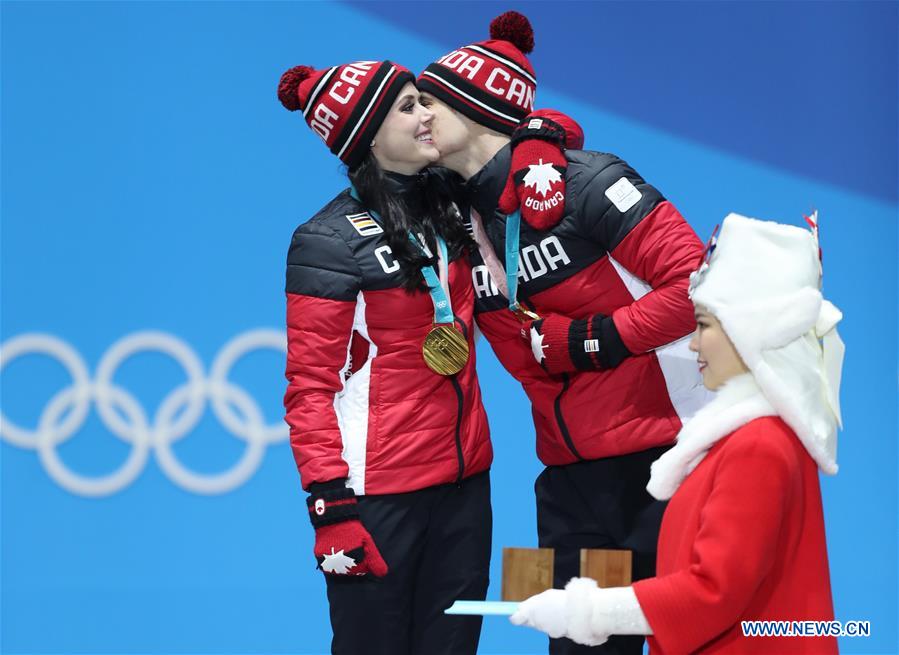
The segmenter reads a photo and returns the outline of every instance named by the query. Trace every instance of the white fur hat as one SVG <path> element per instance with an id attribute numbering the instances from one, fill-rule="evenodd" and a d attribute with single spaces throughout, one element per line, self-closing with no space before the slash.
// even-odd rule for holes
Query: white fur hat
<path id="1" fill-rule="evenodd" d="M 749 218 L 733 213 L 725 217 L 720 235 L 707 260 L 690 278 L 690 296 L 694 303 L 703 306 L 719 320 L 768 401 L 795 432 L 823 472 L 836 473 L 836 432 L 841 423 L 839 403 L 839 387 L 844 348 L 835 327 L 842 317 L 841 312 L 822 297 L 820 290 L 822 273 L 817 236 L 816 214 L 809 220 L 812 230 Z"/>

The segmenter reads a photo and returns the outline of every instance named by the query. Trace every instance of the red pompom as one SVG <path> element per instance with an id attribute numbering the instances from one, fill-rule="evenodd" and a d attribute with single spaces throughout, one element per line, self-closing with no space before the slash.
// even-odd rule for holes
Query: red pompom
<path id="1" fill-rule="evenodd" d="M 504 40 L 510 42 L 524 54 L 532 53 L 534 46 L 534 36 L 532 27 L 526 16 L 514 11 L 508 11 L 495 18 L 490 24 L 490 38 L 496 40 Z"/>
<path id="2" fill-rule="evenodd" d="M 284 107 L 290 111 L 295 111 L 301 109 L 297 91 L 302 81 L 308 78 L 316 72 L 314 68 L 306 66 L 296 66 L 285 72 L 281 77 L 278 88 L 278 97 Z"/>

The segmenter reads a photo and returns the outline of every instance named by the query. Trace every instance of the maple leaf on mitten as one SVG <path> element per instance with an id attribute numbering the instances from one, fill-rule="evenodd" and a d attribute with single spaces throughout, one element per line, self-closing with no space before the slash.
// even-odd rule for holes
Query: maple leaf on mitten
<path id="1" fill-rule="evenodd" d="M 314 552 L 319 567 L 324 573 L 332 575 L 363 575 L 369 573 L 379 577 L 385 575 L 388 569 L 370 534 L 358 519 L 316 526 Z"/>
<path id="2" fill-rule="evenodd" d="M 346 555 L 343 550 L 336 551 L 332 546 L 330 555 L 326 553 L 322 555 L 322 560 L 320 567 L 324 573 L 343 574 L 350 573 L 350 569 L 354 568 L 357 565 L 355 559 Z"/>
<path id="3" fill-rule="evenodd" d="M 528 165 L 528 170 L 523 179 L 524 186 L 528 188 L 534 188 L 536 193 L 541 194 L 545 197 L 551 191 L 553 183 L 562 181 L 561 173 L 553 167 L 552 163 L 546 163 L 540 158 L 537 163 Z"/>
<path id="4" fill-rule="evenodd" d="M 564 214 L 566 185 L 564 177 L 567 170 L 567 160 L 564 153 L 565 148 L 580 148 L 583 144 L 583 133 L 579 125 L 567 116 L 552 110 L 538 110 L 525 118 L 512 135 L 512 152 L 510 172 L 498 203 L 499 211 L 508 214 L 520 209 L 522 218 L 531 226 L 540 230 L 546 230 L 557 224 Z"/>
<path id="5" fill-rule="evenodd" d="M 346 487 L 346 478 L 310 485 L 310 495 L 306 502 L 315 532 L 315 541 L 313 552 L 319 567 L 327 575 L 364 575 L 368 573 L 380 577 L 387 574 L 388 568 L 371 535 L 360 520 L 357 500 L 352 488 Z"/>

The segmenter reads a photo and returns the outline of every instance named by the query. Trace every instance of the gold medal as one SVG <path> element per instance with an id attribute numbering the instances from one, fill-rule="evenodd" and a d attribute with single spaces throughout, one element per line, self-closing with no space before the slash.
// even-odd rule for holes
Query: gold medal
<path id="1" fill-rule="evenodd" d="M 516 303 L 516 307 L 512 310 L 517 319 L 523 323 L 530 321 L 539 320 L 541 317 L 537 314 L 521 306 Z"/>
<path id="2" fill-rule="evenodd" d="M 440 375 L 448 376 L 453 375 L 462 370 L 469 358 L 469 348 L 468 341 L 460 330 L 451 324 L 433 325 L 425 339 L 422 348 L 424 360 L 429 368 Z"/>

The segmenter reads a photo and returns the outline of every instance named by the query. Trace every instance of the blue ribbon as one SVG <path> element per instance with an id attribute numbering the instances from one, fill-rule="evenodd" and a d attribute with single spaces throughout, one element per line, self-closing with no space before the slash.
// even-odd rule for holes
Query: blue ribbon
<path id="1" fill-rule="evenodd" d="M 421 271 L 429 290 L 435 310 L 435 324 L 454 324 L 454 318 L 450 300 L 440 282 L 439 277 L 434 267 L 424 266 Z M 437 235 L 437 242 L 441 256 L 448 264 L 448 255 L 446 243 L 441 237 Z M 417 238 L 410 231 L 409 236 L 411 242 L 418 245 L 426 255 L 427 252 Z"/>
<path id="2" fill-rule="evenodd" d="M 509 305 L 509 309 L 516 314 L 521 309 L 517 299 L 518 275 L 519 266 L 520 210 L 516 211 L 507 216 L 505 230 L 506 241 L 505 245 L 506 273 Z"/>
<path id="3" fill-rule="evenodd" d="M 434 308 L 434 324 L 454 324 L 454 315 L 452 311 L 451 302 L 440 282 L 438 273 L 433 266 L 422 266 L 421 271 L 429 290 Z M 443 238 L 437 235 L 437 243 L 443 261 L 449 263 L 447 246 Z M 427 250 L 415 235 L 410 231 L 408 235 L 411 242 L 420 248 L 425 255 L 430 256 Z M 381 218 L 378 213 L 370 209 L 366 209 L 376 221 L 382 223 Z M 351 186 L 351 196 L 361 202 L 359 195 L 355 188 Z M 517 241 L 517 229 L 516 231 L 516 243 Z"/>

